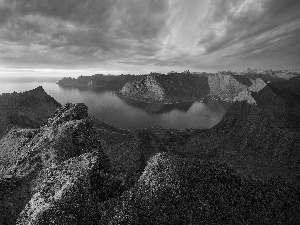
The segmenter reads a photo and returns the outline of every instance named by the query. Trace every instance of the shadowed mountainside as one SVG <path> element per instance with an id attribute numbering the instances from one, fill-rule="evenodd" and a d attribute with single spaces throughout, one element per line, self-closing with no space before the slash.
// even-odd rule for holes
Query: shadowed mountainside
<path id="1" fill-rule="evenodd" d="M 118 200 L 111 200 L 101 204 L 101 212 L 103 216 L 99 222 L 103 224 L 271 224 L 278 223 L 295 224 L 299 219 L 299 197 L 296 193 L 295 187 L 290 186 L 275 179 L 263 182 L 249 178 L 237 173 L 226 165 L 215 163 L 205 162 L 195 159 L 183 159 L 173 154 L 159 153 L 151 158 L 139 179 L 131 189 L 123 194 Z"/>
<path id="2" fill-rule="evenodd" d="M 29 91 L 22 93 L 15 93 L 4 94 L 0 95 L 0 139 L 7 129 L 11 127 L 32 128 L 37 128 L 47 121 L 48 117 L 51 116 L 60 105 L 56 100 L 47 94 L 41 86 Z"/>

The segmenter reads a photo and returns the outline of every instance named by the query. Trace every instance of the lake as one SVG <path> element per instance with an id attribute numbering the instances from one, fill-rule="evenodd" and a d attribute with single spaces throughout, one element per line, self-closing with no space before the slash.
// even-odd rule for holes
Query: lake
<path id="1" fill-rule="evenodd" d="M 218 101 L 210 101 L 206 103 L 198 102 L 169 105 L 157 104 L 150 104 L 119 97 L 115 95 L 110 91 L 105 91 L 96 89 L 76 88 L 68 88 L 57 85 L 58 78 L 15 78 L 0 78 L 0 93 L 10 93 L 14 91 L 21 92 L 33 89 L 39 86 L 43 86 L 44 90 L 50 95 L 56 99 L 59 103 L 64 104 L 68 102 L 77 103 L 81 102 L 86 104 L 89 109 L 89 113 L 101 120 L 120 128 L 131 129 L 137 129 L 149 127 L 153 127 L 176 128 L 180 129 L 189 128 L 198 128 L 205 129 L 210 128 L 220 122 L 226 111 L 227 106 L 224 102 Z"/>

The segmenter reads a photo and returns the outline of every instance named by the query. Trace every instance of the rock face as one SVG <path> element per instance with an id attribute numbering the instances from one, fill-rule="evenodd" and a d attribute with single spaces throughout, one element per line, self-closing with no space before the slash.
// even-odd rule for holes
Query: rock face
<path id="1" fill-rule="evenodd" d="M 161 102 L 164 101 L 166 97 L 163 89 L 159 84 L 155 78 L 154 76 L 148 76 L 144 79 L 139 81 L 126 83 L 122 89 L 121 88 L 121 92 L 124 96 L 129 97 L 136 99 L 142 99 L 145 101 L 157 101 Z"/>
<path id="2" fill-rule="evenodd" d="M 13 126 L 17 127 L 26 128 L 37 128 L 47 121 L 48 117 L 51 116 L 60 105 L 56 100 L 47 94 L 41 86 L 37 88 L 23 93 L 18 93 L 4 94 L 0 95 L 0 138 L 2 137 L 6 130 Z"/>
<path id="3" fill-rule="evenodd" d="M 246 90 L 245 85 L 241 84 L 230 75 L 216 74 L 217 75 L 208 76 L 208 81 L 210 89 L 210 92 L 209 97 L 212 99 L 221 99 L 225 101 L 233 101 L 236 96 L 241 92 L 245 90 Z"/>
<path id="4" fill-rule="evenodd" d="M 266 86 L 266 84 L 263 80 L 259 78 L 254 80 L 246 79 L 248 78 L 238 76 L 230 75 L 218 74 L 208 76 L 208 80 L 210 89 L 210 92 L 208 98 L 211 99 L 219 99 L 227 102 L 246 101 L 250 104 L 254 104 L 256 103 L 255 99 L 251 95 L 252 92 L 258 92 Z"/>

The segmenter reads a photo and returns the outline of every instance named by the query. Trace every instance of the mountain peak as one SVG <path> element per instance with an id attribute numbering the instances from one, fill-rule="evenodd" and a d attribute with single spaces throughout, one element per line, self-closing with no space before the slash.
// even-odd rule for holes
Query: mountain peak
<path id="1" fill-rule="evenodd" d="M 73 103 L 66 103 L 65 106 L 62 107 L 57 110 L 53 116 L 48 119 L 48 125 L 55 125 L 59 124 L 63 122 L 74 120 L 79 120 L 84 119 L 88 117 L 88 107 L 83 103 L 71 104 Z"/>

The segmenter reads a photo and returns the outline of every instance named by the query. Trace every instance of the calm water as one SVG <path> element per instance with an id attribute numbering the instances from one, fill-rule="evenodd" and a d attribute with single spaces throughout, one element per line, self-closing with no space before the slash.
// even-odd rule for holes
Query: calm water
<path id="1" fill-rule="evenodd" d="M 226 110 L 226 107 L 224 103 L 217 101 L 208 102 L 207 104 L 199 102 L 173 105 L 149 104 L 120 98 L 107 91 L 70 88 L 64 88 L 57 85 L 57 79 L 39 78 L 14 78 L 6 79 L 0 78 L 0 93 L 9 93 L 14 91 L 19 92 L 30 90 L 42 85 L 46 92 L 62 104 L 69 102 L 75 103 L 82 102 L 86 104 L 89 108 L 89 113 L 104 121 L 121 128 L 133 129 L 149 127 L 184 128 L 210 128 L 217 124 L 222 118 Z"/>

